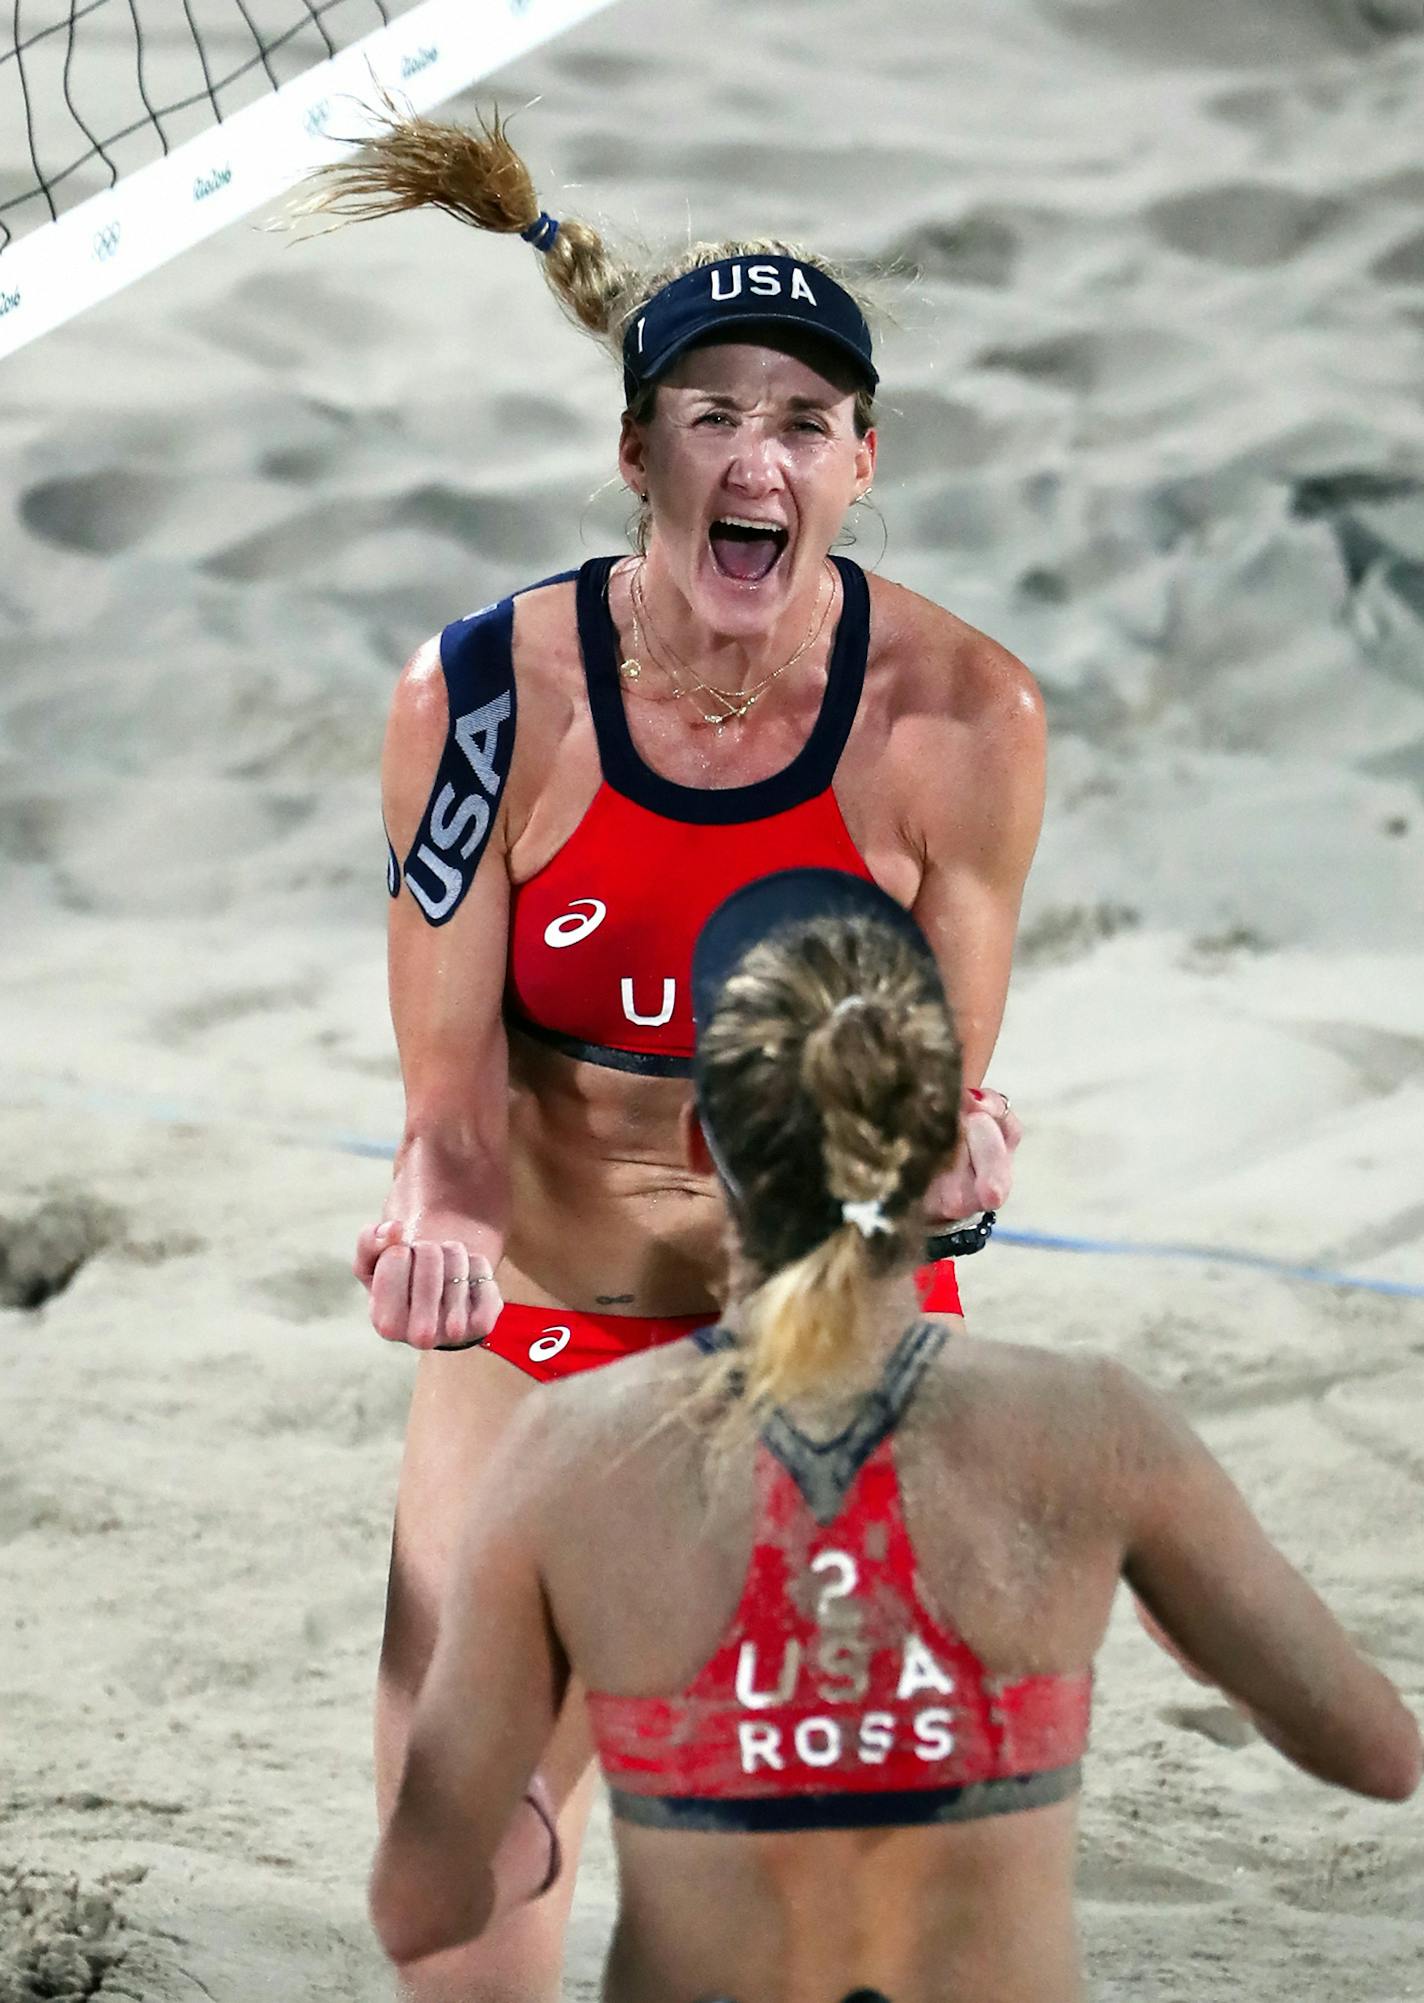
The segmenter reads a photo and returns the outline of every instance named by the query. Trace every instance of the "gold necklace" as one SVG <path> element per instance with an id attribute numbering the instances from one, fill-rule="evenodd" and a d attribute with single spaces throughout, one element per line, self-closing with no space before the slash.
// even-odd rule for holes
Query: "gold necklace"
<path id="1" fill-rule="evenodd" d="M 822 608 L 820 581 L 807 632 L 793 655 L 749 690 L 730 692 L 705 682 L 690 665 L 682 661 L 654 627 L 641 586 L 641 564 L 630 582 L 635 652 L 620 663 L 620 675 L 634 682 L 642 674 L 643 626 L 646 622 L 649 640 L 656 640 L 658 650 L 665 651 L 673 663 L 691 677 L 693 689 L 681 683 L 656 650 L 649 649 L 654 660 L 673 687 L 674 698 L 699 692 L 721 705 L 721 714 L 703 712 L 703 721 L 721 732 L 729 721 L 742 721 L 770 685 L 799 661 L 822 634 L 835 591 L 828 592 Z"/>
<path id="2" fill-rule="evenodd" d="M 635 626 L 640 612 L 650 635 L 675 665 L 691 676 L 698 688 L 734 708 L 747 698 L 754 697 L 801 658 L 820 635 L 829 612 L 830 598 L 817 619 L 821 603 L 820 580 L 810 624 L 801 644 L 789 659 L 754 686 L 754 690 L 727 691 L 705 682 L 688 663 L 684 662 L 654 626 L 642 587 L 640 571 L 634 574 L 629 593 L 635 601 Z"/>

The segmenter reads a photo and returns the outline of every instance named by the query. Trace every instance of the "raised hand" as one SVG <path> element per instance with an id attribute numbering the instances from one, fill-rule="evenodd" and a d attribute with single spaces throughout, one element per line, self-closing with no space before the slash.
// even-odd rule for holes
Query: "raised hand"
<path id="1" fill-rule="evenodd" d="M 1013 1179 L 1013 1156 L 1022 1136 L 1022 1127 L 1005 1094 L 988 1087 L 966 1088 L 961 1099 L 961 1139 L 950 1167 L 934 1180 L 927 1194 L 927 1209 L 931 1227 L 941 1222 L 952 1222 L 986 1210 L 997 1210 L 1009 1197 Z"/>
<path id="2" fill-rule="evenodd" d="M 504 1305 L 488 1259 L 472 1251 L 464 1235 L 419 1235 L 399 1219 L 390 1219 L 360 1232 L 353 1271 L 369 1292 L 371 1322 L 383 1339 L 419 1349 L 458 1349 L 472 1346 L 487 1336 Z M 482 1228 L 473 1220 L 440 1219 L 448 1227 L 464 1221 L 471 1237 L 481 1235 Z"/>

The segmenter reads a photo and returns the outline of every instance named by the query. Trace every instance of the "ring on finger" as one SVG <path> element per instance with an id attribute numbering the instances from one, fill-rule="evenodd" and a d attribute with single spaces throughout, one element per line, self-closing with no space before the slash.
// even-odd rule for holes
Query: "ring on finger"
<path id="1" fill-rule="evenodd" d="M 473 1288 L 492 1283 L 491 1276 L 479 1275 L 471 1275 L 466 1277 L 452 1276 L 446 1281 L 446 1285 L 462 1285 Z"/>

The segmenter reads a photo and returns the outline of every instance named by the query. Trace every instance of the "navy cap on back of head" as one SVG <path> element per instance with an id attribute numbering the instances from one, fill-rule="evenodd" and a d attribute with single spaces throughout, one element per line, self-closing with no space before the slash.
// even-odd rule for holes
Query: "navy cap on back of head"
<path id="1" fill-rule="evenodd" d="M 694 948 L 691 982 L 694 1021 L 699 1034 L 714 1015 L 723 986 L 754 946 L 782 931 L 821 919 L 870 920 L 886 925 L 915 948 L 939 980 L 933 953 L 920 927 L 908 911 L 872 881 L 842 871 L 820 868 L 798 868 L 775 873 L 742 886 L 715 909 L 704 925 Z"/>
<path id="2" fill-rule="evenodd" d="M 710 334 L 759 326 L 791 327 L 824 341 L 846 359 L 871 392 L 878 384 L 869 329 L 862 311 L 844 287 L 820 269 L 789 256 L 770 254 L 728 258 L 688 271 L 661 288 L 628 323 L 623 342 L 625 393 L 630 403 L 640 389 L 659 378 L 688 347 Z"/>

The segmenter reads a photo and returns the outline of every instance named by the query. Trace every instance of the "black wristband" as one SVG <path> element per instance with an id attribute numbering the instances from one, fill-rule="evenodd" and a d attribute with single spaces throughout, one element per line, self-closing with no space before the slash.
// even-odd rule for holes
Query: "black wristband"
<path id="1" fill-rule="evenodd" d="M 931 1233 L 927 1240 L 926 1251 L 927 1257 L 931 1262 L 969 1256 L 981 1251 L 990 1240 L 998 1214 L 993 1210 L 985 1210 L 974 1223 Z"/>

